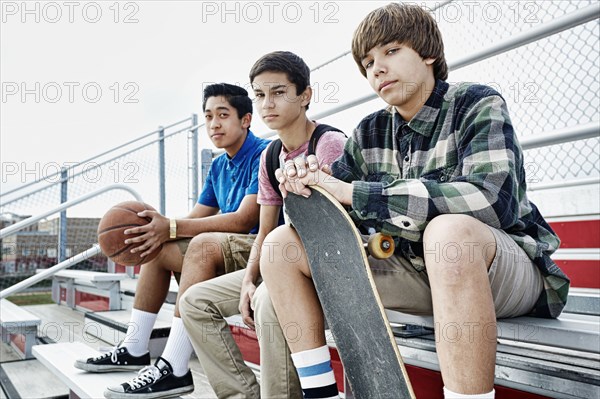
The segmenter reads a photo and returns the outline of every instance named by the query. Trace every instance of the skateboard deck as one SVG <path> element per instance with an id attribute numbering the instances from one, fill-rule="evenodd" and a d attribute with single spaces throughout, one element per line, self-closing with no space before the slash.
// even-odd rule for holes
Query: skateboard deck
<path id="1" fill-rule="evenodd" d="M 328 192 L 312 186 L 312 194 L 308 199 L 291 193 L 286 197 L 285 206 L 289 217 L 300 237 L 306 251 L 314 284 L 330 329 L 334 337 L 346 375 L 354 396 L 360 399 L 385 398 L 415 398 L 400 354 L 371 274 L 362 240 L 346 210 Z"/>

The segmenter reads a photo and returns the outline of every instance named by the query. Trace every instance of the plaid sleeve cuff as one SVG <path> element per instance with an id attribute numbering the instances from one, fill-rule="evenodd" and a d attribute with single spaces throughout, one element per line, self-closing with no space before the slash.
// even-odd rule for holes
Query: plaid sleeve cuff
<path id="1" fill-rule="evenodd" d="M 377 182 L 354 181 L 353 183 L 352 207 L 356 214 L 356 216 L 362 220 L 375 219 L 383 220 L 387 217 L 383 216 L 388 212 L 382 197 L 383 189 L 383 183 Z"/>

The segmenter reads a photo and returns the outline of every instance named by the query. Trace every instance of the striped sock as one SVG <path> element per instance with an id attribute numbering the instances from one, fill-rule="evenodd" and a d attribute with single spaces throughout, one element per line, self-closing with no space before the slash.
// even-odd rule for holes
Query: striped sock
<path id="1" fill-rule="evenodd" d="M 339 398 L 337 386 L 331 364 L 329 348 L 326 345 L 318 348 L 291 354 L 293 362 L 297 370 L 300 380 L 300 382 L 305 398 Z"/>

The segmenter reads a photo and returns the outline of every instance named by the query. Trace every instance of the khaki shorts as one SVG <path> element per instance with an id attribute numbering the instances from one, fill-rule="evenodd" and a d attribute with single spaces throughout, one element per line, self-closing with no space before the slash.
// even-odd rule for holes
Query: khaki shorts
<path id="1" fill-rule="evenodd" d="M 529 313 L 533 308 L 543 289 L 543 279 L 539 270 L 522 249 L 504 231 L 488 227 L 496 239 L 496 254 L 488 272 L 497 318 L 517 317 Z M 408 313 L 416 314 L 431 315 L 433 311 L 429 281 L 427 274 L 425 270 L 418 271 L 409 260 L 401 256 L 393 256 L 388 259 L 380 260 L 369 257 L 369 261 L 375 282 L 382 300 L 384 307 Z"/>
<path id="2" fill-rule="evenodd" d="M 210 233 L 218 236 L 222 253 L 224 258 L 224 269 L 226 274 L 237 270 L 244 269 L 247 265 L 251 249 L 255 239 L 256 235 L 250 234 L 215 233 Z M 184 257 L 192 238 L 186 238 L 175 241 L 182 255 Z M 180 273 L 174 273 L 176 279 L 179 283 Z"/>

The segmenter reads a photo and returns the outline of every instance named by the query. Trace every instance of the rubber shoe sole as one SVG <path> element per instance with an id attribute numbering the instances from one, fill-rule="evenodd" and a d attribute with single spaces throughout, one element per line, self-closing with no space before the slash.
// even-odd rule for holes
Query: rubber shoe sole
<path id="1" fill-rule="evenodd" d="M 130 393 L 116 392 L 108 389 L 104 391 L 105 398 L 110 399 L 127 399 L 136 398 L 143 399 L 166 398 L 171 398 L 180 396 L 186 394 L 194 392 L 194 385 L 190 385 L 188 386 L 175 388 L 167 391 L 154 392 L 150 393 Z"/>
<path id="2" fill-rule="evenodd" d="M 119 365 L 115 364 L 109 365 L 99 365 L 88 363 L 80 360 L 76 360 L 74 367 L 89 372 L 103 373 L 104 372 L 127 371 L 137 371 L 142 369 L 146 365 Z"/>

